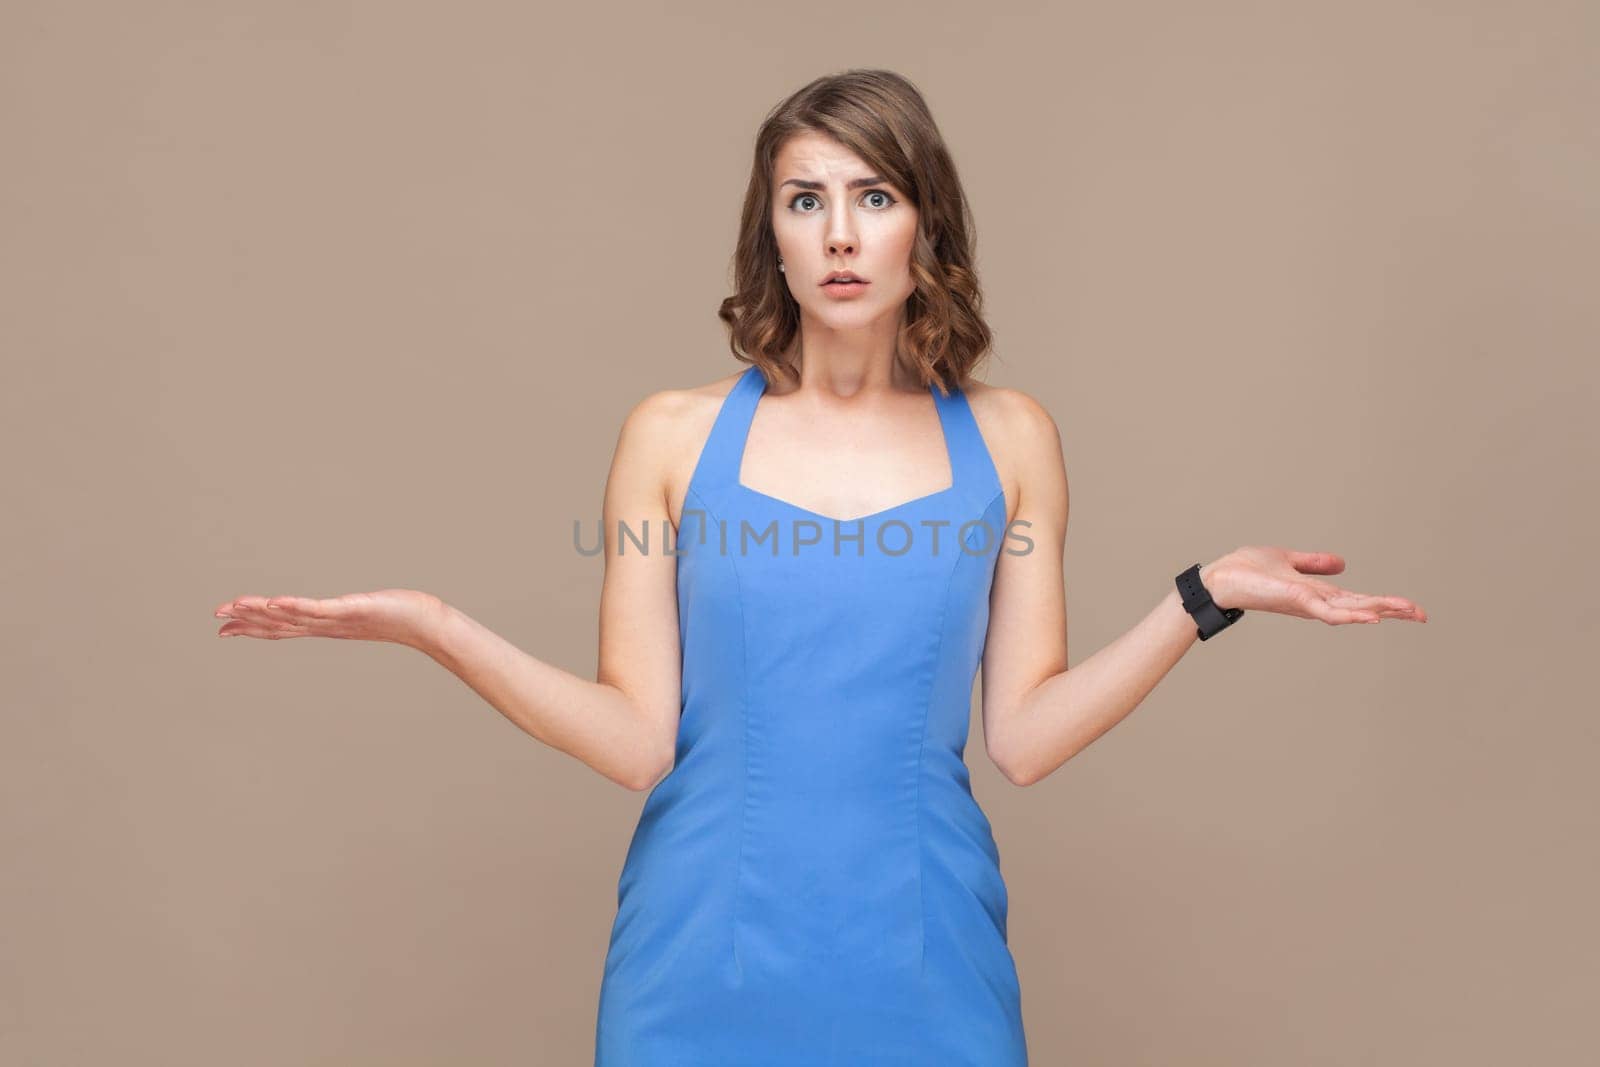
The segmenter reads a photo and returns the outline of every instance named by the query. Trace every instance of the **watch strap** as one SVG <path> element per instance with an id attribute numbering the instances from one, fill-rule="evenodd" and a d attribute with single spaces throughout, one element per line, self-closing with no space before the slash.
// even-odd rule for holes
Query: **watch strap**
<path id="1" fill-rule="evenodd" d="M 1215 603 L 1199 576 L 1200 566 L 1198 562 L 1177 575 L 1175 580 L 1184 608 L 1194 619 L 1197 625 L 1197 635 L 1203 642 L 1229 626 L 1244 613 L 1240 608 L 1222 608 Z"/>

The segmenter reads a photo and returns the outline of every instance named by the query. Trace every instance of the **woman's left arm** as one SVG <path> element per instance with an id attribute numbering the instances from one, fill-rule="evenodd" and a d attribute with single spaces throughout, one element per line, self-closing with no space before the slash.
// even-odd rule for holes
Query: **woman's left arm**
<path id="1" fill-rule="evenodd" d="M 991 422 L 1010 468 L 1018 508 L 1000 548 L 990 600 L 989 628 L 982 663 L 982 714 L 986 748 L 998 768 L 1013 783 L 1026 786 L 1044 778 L 1131 713 L 1198 639 L 1196 622 L 1184 608 L 1175 584 L 1142 621 L 1069 670 L 1067 658 L 1067 623 L 1061 558 L 1070 503 L 1059 432 L 1047 410 L 1017 390 L 994 390 Z M 1316 576 L 1343 573 L 1344 561 L 1333 553 L 1296 551 L 1272 546 L 1246 546 L 1201 566 L 1200 578 L 1218 606 L 1318 620 L 1326 624 L 1375 623 L 1387 618 L 1426 622 L 1423 608 L 1403 597 L 1355 593 Z"/>

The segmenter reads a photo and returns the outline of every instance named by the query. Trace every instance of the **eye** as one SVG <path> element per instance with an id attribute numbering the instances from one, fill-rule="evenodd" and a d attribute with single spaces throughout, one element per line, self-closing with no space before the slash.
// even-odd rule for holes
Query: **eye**
<path id="1" fill-rule="evenodd" d="M 881 189 L 872 189 L 863 194 L 863 200 L 867 197 L 879 197 L 883 198 L 883 203 L 876 205 L 882 209 L 887 209 L 898 201 L 886 191 Z M 805 209 L 800 209 L 796 206 L 803 200 L 817 201 L 815 194 L 808 192 L 802 192 L 791 199 L 789 206 L 791 210 L 798 210 L 802 213 L 806 213 Z"/>

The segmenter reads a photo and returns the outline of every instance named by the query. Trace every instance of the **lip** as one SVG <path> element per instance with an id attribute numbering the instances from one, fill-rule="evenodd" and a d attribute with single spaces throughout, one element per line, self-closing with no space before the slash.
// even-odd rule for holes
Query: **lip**
<path id="1" fill-rule="evenodd" d="M 821 288 L 827 297 L 837 300 L 846 300 L 858 297 L 863 295 L 870 284 L 863 282 L 822 284 Z"/>
<path id="2" fill-rule="evenodd" d="M 836 279 L 841 278 L 848 278 L 853 282 L 864 286 L 871 283 L 852 272 L 847 270 L 837 270 L 829 273 L 823 280 L 822 285 L 827 286 Z"/>

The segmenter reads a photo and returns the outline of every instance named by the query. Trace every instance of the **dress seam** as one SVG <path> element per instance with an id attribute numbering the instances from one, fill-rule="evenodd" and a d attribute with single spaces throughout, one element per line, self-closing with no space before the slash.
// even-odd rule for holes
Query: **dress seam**
<path id="1" fill-rule="evenodd" d="M 914 792 L 918 870 L 919 918 L 919 974 L 925 973 L 927 918 L 926 914 L 925 871 L 926 865 L 922 835 L 923 807 L 921 799 L 921 787 L 925 771 L 925 752 L 933 695 L 938 676 L 948 625 L 950 591 L 963 559 L 962 539 L 955 535 L 956 558 L 950 569 L 940 602 L 939 636 L 923 700 L 923 717 Z M 970 691 L 968 697 L 970 717 Z"/>
<path id="2" fill-rule="evenodd" d="M 749 678 L 748 655 L 749 639 L 741 581 L 735 555 L 728 554 L 729 565 L 734 578 L 740 621 L 741 661 L 742 665 L 739 689 L 742 725 L 741 738 L 741 759 L 742 763 L 740 821 L 733 877 L 731 919 L 729 934 L 731 951 L 736 970 L 743 981 L 742 962 L 739 957 L 737 930 L 741 892 L 740 882 L 743 851 L 748 824 L 749 736 L 750 723 L 749 708 Z M 722 521 L 711 508 L 699 491 L 691 486 L 687 494 L 701 503 L 703 513 L 714 521 L 720 533 Z"/>

